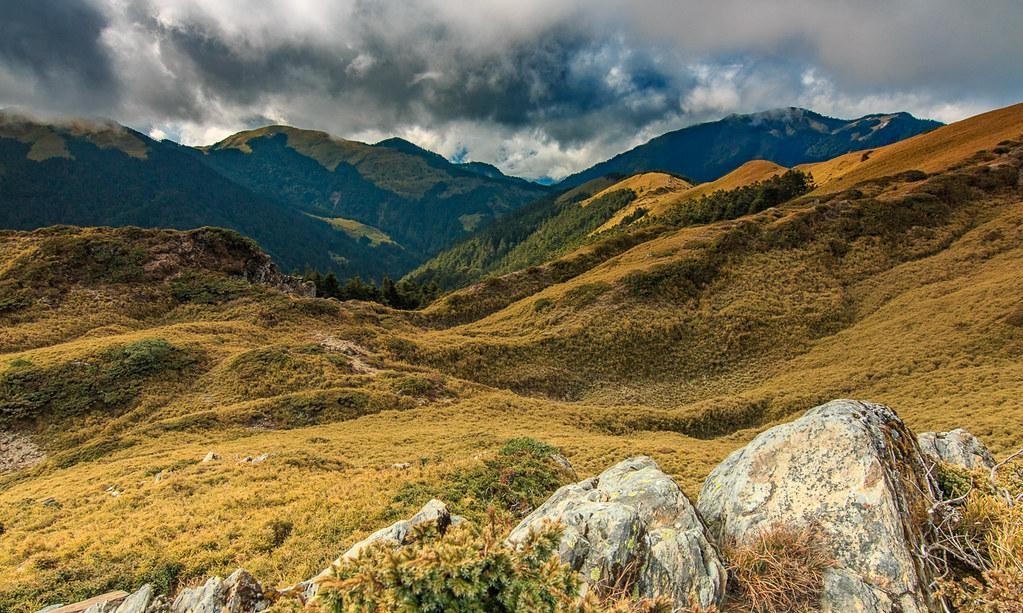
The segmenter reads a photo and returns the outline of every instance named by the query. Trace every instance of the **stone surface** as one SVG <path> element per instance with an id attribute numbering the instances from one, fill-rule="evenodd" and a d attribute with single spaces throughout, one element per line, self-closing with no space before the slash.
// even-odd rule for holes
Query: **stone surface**
<path id="1" fill-rule="evenodd" d="M 203 463 L 207 463 L 217 461 L 221 459 L 220 455 L 210 450 L 202 460 Z"/>
<path id="2" fill-rule="evenodd" d="M 700 605 L 706 607 L 720 603 L 726 583 L 726 572 L 700 518 L 677 484 L 648 457 L 638 456 L 624 461 L 610 468 L 597 477 L 562 487 L 547 501 L 522 521 L 509 535 L 508 542 L 514 546 L 527 540 L 530 533 L 552 522 L 560 522 L 564 528 L 559 548 L 560 559 L 579 573 L 590 589 L 635 591 L 645 597 L 664 596 L 672 598 L 679 608 L 687 607 L 691 593 Z"/>
<path id="3" fill-rule="evenodd" d="M 822 609 L 828 611 L 926 612 L 931 604 L 927 590 L 931 578 L 918 555 L 926 540 L 914 518 L 925 518 L 937 489 L 927 470 L 915 436 L 889 407 L 851 400 L 836 400 L 815 408 L 796 421 L 770 429 L 724 460 L 704 482 L 697 509 L 720 541 L 744 541 L 776 525 L 798 527 L 812 521 L 822 528 L 824 545 L 836 562 L 836 568 L 826 571 Z"/>
<path id="4" fill-rule="evenodd" d="M 26 436 L 14 432 L 0 431 L 0 473 L 28 468 L 44 460 L 46 456 L 38 446 L 33 443 L 31 439 Z"/>
<path id="5" fill-rule="evenodd" d="M 114 611 L 114 613 L 147 613 L 149 605 L 153 596 L 153 587 L 149 584 L 145 584 L 137 591 L 124 600 Z"/>
<path id="6" fill-rule="evenodd" d="M 211 577 L 203 586 L 182 590 L 171 606 L 172 613 L 256 613 L 266 610 L 271 605 L 264 597 L 263 590 L 259 583 L 244 569 L 238 569 L 226 579 Z"/>
<path id="7" fill-rule="evenodd" d="M 929 456 L 954 465 L 971 470 L 976 468 L 989 469 L 995 465 L 995 461 L 992 455 L 983 443 L 969 432 L 963 429 L 956 429 L 951 431 L 942 433 L 926 432 L 918 435 L 918 442 L 922 451 Z"/>

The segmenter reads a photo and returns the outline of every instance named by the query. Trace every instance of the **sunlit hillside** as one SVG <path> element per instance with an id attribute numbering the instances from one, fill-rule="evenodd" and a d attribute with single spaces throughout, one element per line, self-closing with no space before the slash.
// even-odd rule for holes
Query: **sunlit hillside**
<path id="1" fill-rule="evenodd" d="M 722 214 L 713 223 L 687 224 L 670 212 L 695 200 L 675 201 L 661 216 L 592 233 L 614 215 L 664 189 L 685 194 L 698 190 L 667 174 L 643 175 L 624 188 L 607 179 L 577 190 L 522 224 L 528 250 L 505 249 L 490 278 L 445 295 L 421 312 L 397 311 L 377 304 L 310 298 L 308 287 L 280 273 L 254 243 L 230 231 L 56 228 L 0 234 L 0 424 L 19 441 L 0 482 L 0 610 L 21 611 L 151 582 L 164 592 L 243 565 L 268 586 L 286 586 L 318 572 L 352 543 L 438 496 L 469 518 L 482 518 L 492 505 L 503 522 L 517 521 L 528 508 L 490 489 L 497 452 L 511 438 L 530 437 L 559 448 L 583 477 L 640 452 L 651 456 L 693 496 L 716 463 L 764 429 L 836 396 L 871 399 L 894 406 L 915 431 L 967 427 L 1000 454 L 1023 445 L 1023 191 L 1023 124 L 1009 124 L 1023 107 L 1011 107 L 876 152 L 842 177 L 814 174 L 823 188 L 753 213 Z M 716 191 L 747 187 L 785 170 L 758 162 L 717 183 Z M 958 134 L 970 145 L 945 147 Z"/>

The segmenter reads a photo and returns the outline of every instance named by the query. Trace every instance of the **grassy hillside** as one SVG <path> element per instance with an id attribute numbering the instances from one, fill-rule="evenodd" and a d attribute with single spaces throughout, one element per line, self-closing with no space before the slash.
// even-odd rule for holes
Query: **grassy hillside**
<path id="1" fill-rule="evenodd" d="M 546 194 L 549 189 L 475 166 L 471 168 L 451 163 L 440 156 L 397 138 L 372 145 L 336 138 L 326 133 L 283 126 L 271 126 L 237 134 L 203 150 L 202 161 L 236 182 L 297 209 L 318 216 L 348 218 L 386 233 L 406 249 L 406 268 L 392 271 L 392 276 L 400 276 L 431 255 L 466 236 L 473 229 Z"/>
<path id="2" fill-rule="evenodd" d="M 0 123 L 0 229 L 30 229 L 54 225 L 163 227 L 185 229 L 208 226 L 230 227 L 256 240 L 286 269 L 302 269 L 308 266 L 340 273 L 376 276 L 399 274 L 411 265 L 409 255 L 396 245 L 368 245 L 325 222 L 283 206 L 279 202 L 234 183 L 201 163 L 192 151 L 169 142 L 156 142 L 141 134 L 109 122 L 75 122 L 46 124 L 16 114 L 2 113 Z"/>
<path id="3" fill-rule="evenodd" d="M 1023 131 L 1023 103 L 979 115 L 879 149 L 865 149 L 822 162 L 805 166 L 822 190 L 830 192 L 846 189 L 860 182 L 911 170 L 934 172 L 945 170 L 977 151 L 998 148 L 1000 142 L 1017 138 Z"/>
<path id="4" fill-rule="evenodd" d="M 613 173 L 630 174 L 653 171 L 662 171 L 686 176 L 699 183 L 713 181 L 752 160 L 768 160 L 790 168 L 797 164 L 827 160 L 850 151 L 880 147 L 940 127 L 940 122 L 918 119 L 906 113 L 870 115 L 852 120 L 830 118 L 804 109 L 787 108 L 746 115 L 733 115 L 718 121 L 695 125 L 665 134 L 564 180 L 561 186 L 574 186 L 591 179 Z"/>
<path id="5" fill-rule="evenodd" d="M 373 304 L 305 298 L 248 242 L 231 233 L 61 228 L 0 234 L 0 416 L 6 431 L 37 446 L 43 455 L 0 477 L 0 609 L 35 610 L 46 596 L 67 600 L 150 581 L 165 589 L 243 565 L 270 586 L 286 585 L 315 573 L 352 543 L 439 495 L 457 511 L 479 518 L 492 503 L 509 522 L 524 511 L 484 486 L 506 441 L 526 436 L 557 446 L 585 476 L 638 452 L 650 455 L 693 496 L 711 467 L 758 432 L 828 398 L 855 397 L 890 403 L 917 431 L 966 426 L 1001 455 L 1023 445 L 1023 321 L 1019 290 L 1023 285 L 1023 133 L 951 160 L 941 172 L 896 172 L 829 193 L 812 193 L 751 215 L 698 225 L 651 221 L 599 234 L 547 261 L 449 294 L 421 313 L 404 313 Z M 578 205 L 611 186 L 603 184 L 565 196 L 557 205 L 578 215 L 601 204 Z M 527 236 L 544 227 L 583 232 L 588 225 L 538 214 Z M 201 462 L 210 450 L 222 459 Z"/>
<path id="6" fill-rule="evenodd" d="M 598 227 L 635 198 L 635 192 L 627 186 L 612 189 L 621 177 L 607 177 L 592 181 L 573 189 L 539 199 L 476 232 L 469 238 L 439 254 L 410 273 L 406 278 L 419 284 L 435 283 L 445 288 L 459 287 L 478 280 L 492 273 L 513 271 L 543 262 L 580 244 Z M 592 207 L 584 206 L 592 201 L 597 203 Z"/>

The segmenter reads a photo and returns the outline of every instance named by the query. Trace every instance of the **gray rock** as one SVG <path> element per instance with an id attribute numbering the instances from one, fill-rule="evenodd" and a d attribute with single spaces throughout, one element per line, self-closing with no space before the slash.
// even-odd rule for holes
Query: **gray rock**
<path id="1" fill-rule="evenodd" d="M 49 613 L 64 606 L 63 604 L 52 604 L 54 605 L 49 605 L 37 611 L 37 613 Z"/>
<path id="2" fill-rule="evenodd" d="M 970 470 L 977 468 L 990 469 L 996 464 L 992 455 L 983 443 L 969 432 L 960 428 L 945 433 L 926 432 L 918 435 L 918 442 L 922 451 L 933 458 Z"/>
<path id="3" fill-rule="evenodd" d="M 201 462 L 206 463 L 218 461 L 222 458 L 220 455 L 210 450 L 206 455 Z"/>
<path id="4" fill-rule="evenodd" d="M 175 613 L 221 613 L 225 598 L 225 589 L 223 585 L 223 579 L 219 577 L 210 577 L 203 586 L 183 589 L 175 599 L 171 606 L 171 610 Z"/>
<path id="5" fill-rule="evenodd" d="M 927 611 L 932 604 L 927 587 L 933 581 L 919 555 L 926 542 L 920 528 L 911 518 L 927 514 L 937 489 L 927 470 L 914 435 L 889 407 L 850 400 L 836 400 L 815 408 L 796 421 L 770 429 L 724 460 L 704 482 L 698 503 L 699 512 L 719 539 L 742 542 L 778 524 L 797 528 L 813 521 L 822 529 L 823 544 L 837 564 L 825 572 L 823 611 L 875 611 L 915 613 Z"/>
<path id="6" fill-rule="evenodd" d="M 266 610 L 271 605 L 264 597 L 263 590 L 259 583 L 244 569 L 238 569 L 226 579 L 212 577 L 201 587 L 182 590 L 171 606 L 172 613 L 256 613 Z"/>
<path id="7" fill-rule="evenodd" d="M 314 577 L 288 588 L 279 591 L 285 594 L 298 594 L 305 602 L 309 602 L 317 595 L 319 588 L 318 580 L 334 575 L 334 568 L 359 557 L 366 548 L 373 544 L 382 542 L 397 547 L 407 544 L 407 538 L 413 531 L 416 526 L 433 523 L 442 534 L 456 521 L 460 523 L 465 520 L 458 516 L 452 516 L 441 500 L 432 499 L 417 513 L 412 518 L 396 522 L 371 534 L 351 547 L 329 567 Z"/>
<path id="8" fill-rule="evenodd" d="M 148 608 L 153 595 L 153 587 L 149 584 L 145 584 L 137 591 L 124 600 L 114 611 L 114 613 L 147 613 Z"/>
<path id="9" fill-rule="evenodd" d="M 523 520 L 509 535 L 508 543 L 516 547 L 527 540 L 530 534 L 553 522 L 560 522 L 564 528 L 558 550 L 562 561 L 578 572 L 589 589 L 634 591 L 645 597 L 670 597 L 681 608 L 687 607 L 691 593 L 703 608 L 719 604 L 725 590 L 726 572 L 700 518 L 677 484 L 648 457 L 640 456 L 623 461 L 596 477 L 560 488 L 552 497 Z"/>

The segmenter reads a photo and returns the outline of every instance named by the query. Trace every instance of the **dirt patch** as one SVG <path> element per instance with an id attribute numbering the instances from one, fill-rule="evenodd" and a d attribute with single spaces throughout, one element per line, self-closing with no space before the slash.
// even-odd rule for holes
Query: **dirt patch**
<path id="1" fill-rule="evenodd" d="M 26 437 L 12 432 L 0 432 L 0 473 L 8 472 L 30 467 L 44 460 L 46 456 L 39 448 Z"/>
<path id="2" fill-rule="evenodd" d="M 363 348 L 357 344 L 351 341 L 337 338 L 331 335 L 321 333 L 314 336 L 318 343 L 327 350 L 341 353 L 347 356 L 354 372 L 358 374 L 368 374 L 375 375 L 379 373 L 380 369 L 368 363 L 365 358 L 369 357 L 369 353 Z"/>

